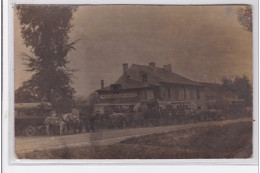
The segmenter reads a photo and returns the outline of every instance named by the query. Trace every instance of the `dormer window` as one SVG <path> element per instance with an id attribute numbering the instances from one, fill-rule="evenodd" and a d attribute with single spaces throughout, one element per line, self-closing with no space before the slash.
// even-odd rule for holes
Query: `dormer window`
<path id="1" fill-rule="evenodd" d="M 143 74 L 142 78 L 143 76 L 143 82 L 147 82 L 147 75 L 145 74 Z"/>

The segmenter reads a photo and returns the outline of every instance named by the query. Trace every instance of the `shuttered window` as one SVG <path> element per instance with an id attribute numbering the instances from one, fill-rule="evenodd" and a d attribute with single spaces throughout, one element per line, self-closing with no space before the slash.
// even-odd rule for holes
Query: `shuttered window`
<path id="1" fill-rule="evenodd" d="M 190 99 L 193 99 L 193 89 L 191 87 L 190 92 Z"/>
<path id="2" fill-rule="evenodd" d="M 199 101 L 200 97 L 200 92 L 198 87 L 196 91 L 197 91 L 197 98 Z"/>
<path id="3" fill-rule="evenodd" d="M 174 93 L 175 97 L 175 99 L 179 99 L 179 97 L 178 88 L 176 88 Z"/>
<path id="4" fill-rule="evenodd" d="M 186 88 L 184 88 L 184 98 L 186 101 Z"/>

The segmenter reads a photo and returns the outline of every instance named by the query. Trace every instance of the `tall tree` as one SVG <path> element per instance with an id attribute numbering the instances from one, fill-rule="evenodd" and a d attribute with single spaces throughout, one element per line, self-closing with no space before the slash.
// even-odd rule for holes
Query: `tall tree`
<path id="1" fill-rule="evenodd" d="M 244 75 L 242 77 L 238 76 L 234 77 L 236 78 L 232 80 L 231 78 L 223 77 L 222 80 L 222 84 L 223 90 L 227 90 L 231 91 L 237 95 L 239 99 L 244 99 L 246 105 L 248 106 L 252 106 L 252 100 L 253 102 L 252 93 L 252 86 L 248 78 Z"/>
<path id="2" fill-rule="evenodd" d="M 244 99 L 247 106 L 252 106 L 252 100 L 253 102 L 252 93 L 252 87 L 248 78 L 244 75 L 245 76 L 239 77 L 237 76 L 232 84 L 232 88 L 238 96 L 239 98 Z"/>
<path id="3" fill-rule="evenodd" d="M 252 10 L 251 6 L 247 6 L 243 8 L 240 8 L 238 11 L 238 19 L 240 23 L 245 29 L 246 30 L 252 32 Z"/>
<path id="4" fill-rule="evenodd" d="M 71 107 L 74 90 L 70 85 L 72 81 L 71 78 L 73 71 L 68 68 L 67 65 L 69 61 L 67 57 L 68 52 L 75 48 L 73 46 L 76 42 L 70 42 L 69 38 L 69 34 L 72 27 L 71 21 L 74 13 L 77 9 L 76 7 L 67 6 L 45 5 L 17 5 L 16 9 L 19 19 L 21 28 L 21 32 L 25 45 L 30 48 L 32 55 L 24 54 L 24 58 L 26 63 L 26 71 L 33 72 L 32 78 L 23 83 L 22 87 L 15 92 L 15 96 L 16 102 L 39 101 L 44 98 L 51 103 L 57 112 L 65 112 L 70 111 Z"/>
<path id="5" fill-rule="evenodd" d="M 231 89 L 231 86 L 233 82 L 231 78 L 225 77 L 223 77 L 222 80 L 222 87 L 223 85 L 224 89 L 229 90 Z"/>

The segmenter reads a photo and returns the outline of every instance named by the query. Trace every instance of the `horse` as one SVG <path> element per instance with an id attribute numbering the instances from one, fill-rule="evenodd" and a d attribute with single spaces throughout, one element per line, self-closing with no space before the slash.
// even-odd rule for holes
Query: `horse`
<path id="1" fill-rule="evenodd" d="M 47 134 L 50 135 L 50 131 L 51 127 L 54 133 L 55 133 L 57 129 L 59 130 L 59 134 L 62 135 L 68 132 L 68 131 L 74 133 L 78 130 L 81 131 L 82 128 L 80 119 L 78 116 L 74 115 L 71 113 L 67 113 L 60 116 L 51 117 L 47 117 L 44 122 L 44 126 L 45 124 Z"/>
<path id="2" fill-rule="evenodd" d="M 143 127 L 144 125 L 144 117 L 142 113 L 136 112 L 130 112 L 132 113 L 128 113 L 127 116 L 127 125 L 130 127 L 134 128 L 139 127 Z"/>
<path id="3" fill-rule="evenodd" d="M 110 115 L 109 114 L 110 126 L 113 128 L 117 127 L 120 128 L 124 128 L 126 126 L 127 120 L 127 115 L 123 113 L 114 113 Z"/>
<path id="4" fill-rule="evenodd" d="M 62 135 L 64 134 L 64 131 L 67 131 L 67 125 L 66 127 L 67 122 L 64 120 L 62 116 L 57 116 L 59 117 L 47 117 L 44 122 L 45 128 L 46 126 L 46 131 L 47 135 L 50 135 L 50 131 L 51 127 L 54 133 L 56 132 L 56 129 L 59 129 L 59 134 Z"/>
<path id="5" fill-rule="evenodd" d="M 153 126 L 159 126 L 160 124 L 161 116 L 159 110 L 158 110 L 154 108 L 153 109 L 149 109 L 147 110 L 143 113 L 144 119 L 144 126 L 149 126 L 151 124 Z"/>
<path id="6" fill-rule="evenodd" d="M 78 129 L 79 132 L 82 132 L 82 123 L 79 117 L 80 116 L 77 116 L 71 113 L 69 113 L 62 115 L 62 116 L 66 122 L 66 127 L 67 125 L 68 132 L 72 133 L 76 133 Z"/>

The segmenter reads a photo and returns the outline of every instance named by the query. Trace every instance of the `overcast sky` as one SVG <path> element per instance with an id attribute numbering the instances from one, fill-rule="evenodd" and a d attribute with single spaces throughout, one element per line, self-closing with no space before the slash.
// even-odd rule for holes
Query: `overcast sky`
<path id="1" fill-rule="evenodd" d="M 106 86 L 116 81 L 122 73 L 122 63 L 147 65 L 151 61 L 155 62 L 157 66 L 161 67 L 165 64 L 172 64 L 173 73 L 174 72 L 190 79 L 203 82 L 219 82 L 223 76 L 246 75 L 252 80 L 252 33 L 244 30 L 237 20 L 237 10 L 240 6 L 170 6 L 112 5 L 105 6 L 81 6 L 74 15 L 72 22 L 74 26 L 70 34 L 71 40 L 81 39 L 75 46 L 76 49 L 68 54 L 70 61 L 69 67 L 79 70 L 74 74 L 73 85 L 76 91 L 76 95 L 86 96 L 100 87 L 100 80 L 104 78 Z M 22 82 L 30 78 L 30 73 L 24 71 L 25 69 L 21 56 L 23 52 L 28 53 L 21 38 L 18 20 L 15 13 L 15 54 L 15 89 L 19 88 Z"/>

